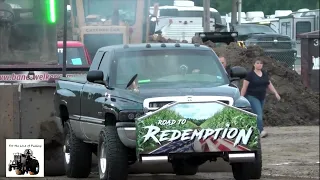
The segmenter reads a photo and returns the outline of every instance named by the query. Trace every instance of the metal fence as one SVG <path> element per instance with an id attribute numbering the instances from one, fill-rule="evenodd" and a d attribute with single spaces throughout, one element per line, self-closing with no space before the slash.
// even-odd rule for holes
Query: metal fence
<path id="1" fill-rule="evenodd" d="M 264 51 L 265 55 L 273 58 L 278 61 L 283 63 L 290 68 L 297 71 L 300 75 L 301 71 L 301 65 L 300 50 L 300 46 L 298 46 L 299 43 L 295 41 L 287 40 L 279 41 L 281 40 L 274 39 L 276 40 L 268 41 L 243 41 L 238 44 L 242 44 L 243 48 L 246 48 L 250 46 L 257 46 L 261 47 Z"/>

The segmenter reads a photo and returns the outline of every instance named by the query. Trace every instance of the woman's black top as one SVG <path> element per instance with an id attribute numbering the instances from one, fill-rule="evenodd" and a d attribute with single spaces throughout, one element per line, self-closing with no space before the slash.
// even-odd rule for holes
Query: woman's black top
<path id="1" fill-rule="evenodd" d="M 254 71 L 252 71 L 248 73 L 245 79 L 249 82 L 249 83 L 246 94 L 247 95 L 253 96 L 260 100 L 264 100 L 266 95 L 267 88 L 270 83 L 269 78 L 267 72 L 263 71 L 262 70 L 262 75 L 261 77 L 257 75 Z"/>

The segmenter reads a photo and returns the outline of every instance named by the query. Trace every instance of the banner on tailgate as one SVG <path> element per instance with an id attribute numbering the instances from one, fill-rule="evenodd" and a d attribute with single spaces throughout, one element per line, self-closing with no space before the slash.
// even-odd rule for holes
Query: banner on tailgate
<path id="1" fill-rule="evenodd" d="M 0 82 L 9 83 L 32 83 L 43 82 L 47 82 L 51 80 L 58 79 L 61 77 L 62 77 L 62 72 L 58 72 L 34 71 L 22 71 L 18 72 L 0 72 Z M 67 74 L 66 77 L 82 76 L 85 75 L 87 75 L 82 72 L 74 72 Z"/>
<path id="2" fill-rule="evenodd" d="M 167 106 L 161 110 L 137 119 L 136 123 L 137 133 L 137 154 L 162 154 L 184 152 L 208 152 L 231 151 L 251 151 L 258 148 L 258 141 L 259 133 L 257 127 L 256 115 L 234 107 L 218 102 L 187 102 L 182 103 L 177 103 Z"/>

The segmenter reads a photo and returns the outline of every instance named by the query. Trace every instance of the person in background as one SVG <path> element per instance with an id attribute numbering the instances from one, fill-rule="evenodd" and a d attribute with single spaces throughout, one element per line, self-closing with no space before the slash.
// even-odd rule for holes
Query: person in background
<path id="1" fill-rule="evenodd" d="M 257 114 L 257 122 L 258 128 L 260 132 L 260 136 L 263 138 L 267 136 L 268 135 L 266 131 L 264 130 L 263 125 L 263 111 L 266 94 L 267 89 L 268 89 L 274 94 L 278 101 L 280 101 L 280 96 L 269 79 L 267 72 L 266 72 L 262 70 L 263 66 L 263 61 L 257 58 L 254 62 L 252 70 L 247 75 L 244 81 L 243 80 L 243 85 L 241 91 L 241 96 L 242 96 L 246 97 L 249 102 L 250 102 L 253 113 Z"/>
<path id="2" fill-rule="evenodd" d="M 231 71 L 231 66 L 229 65 L 228 64 L 226 59 L 224 55 L 220 55 L 219 58 L 220 61 L 224 67 L 229 77 L 230 77 Z M 232 84 L 235 85 L 238 89 L 240 85 L 240 80 L 234 80 L 233 79 Z"/>
<path id="3" fill-rule="evenodd" d="M 227 64 L 227 61 L 224 55 L 220 55 L 219 58 L 220 61 L 227 72 L 230 77 L 231 68 L 230 65 Z"/>

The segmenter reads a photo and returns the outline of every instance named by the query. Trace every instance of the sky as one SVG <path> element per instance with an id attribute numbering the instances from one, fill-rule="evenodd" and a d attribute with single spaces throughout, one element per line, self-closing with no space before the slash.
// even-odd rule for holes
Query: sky
<path id="1" fill-rule="evenodd" d="M 170 110 L 173 110 L 177 112 L 186 118 L 194 119 L 198 120 L 207 119 L 223 109 L 225 106 L 218 103 L 205 103 L 201 102 L 203 103 L 189 103 L 179 104 L 170 108 Z"/>

